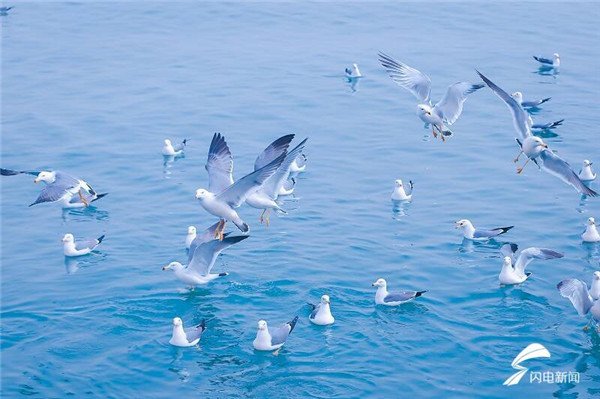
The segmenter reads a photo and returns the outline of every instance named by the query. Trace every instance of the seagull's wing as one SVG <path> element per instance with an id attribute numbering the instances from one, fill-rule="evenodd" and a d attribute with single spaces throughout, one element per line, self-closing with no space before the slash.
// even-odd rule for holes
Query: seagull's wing
<path id="1" fill-rule="evenodd" d="M 571 168 L 569 164 L 552 151 L 546 148 L 540 155 L 542 166 L 547 172 L 557 177 L 575 188 L 578 192 L 592 197 L 598 195 L 596 192 L 585 185 Z"/>
<path id="2" fill-rule="evenodd" d="M 314 319 L 318 313 L 320 309 L 321 305 L 321 303 L 316 304 L 318 305 L 310 305 L 314 308 L 313 309 L 309 317 L 310 319 Z"/>
<path id="3" fill-rule="evenodd" d="M 533 56 L 534 59 L 543 64 L 546 64 L 553 65 L 553 60 L 552 60 L 545 58 L 541 57 Z"/>
<path id="4" fill-rule="evenodd" d="M 512 264 L 515 264 L 516 260 L 515 259 L 515 255 L 518 249 L 518 244 L 509 243 L 508 244 L 504 244 L 501 248 L 501 254 L 504 256 L 508 256 L 511 258 Z"/>
<path id="5" fill-rule="evenodd" d="M 100 244 L 104 237 L 104 235 L 96 239 L 87 240 L 75 242 L 75 249 L 80 250 L 88 248 L 92 250 Z"/>
<path id="6" fill-rule="evenodd" d="M 269 145 L 257 158 L 254 165 L 254 170 L 257 170 L 265 166 L 281 155 L 284 152 L 288 149 L 291 142 L 295 136 L 294 134 L 291 134 L 280 137 Z"/>
<path id="7" fill-rule="evenodd" d="M 225 139 L 220 133 L 215 133 L 214 135 L 209 149 L 207 162 L 205 166 L 209 176 L 209 186 L 208 190 L 214 194 L 218 194 L 222 192 L 231 185 L 233 184 L 233 158 Z"/>
<path id="8" fill-rule="evenodd" d="M 560 295 L 570 300 L 579 315 L 583 316 L 588 313 L 593 304 L 591 296 L 589 295 L 588 288 L 585 282 L 577 279 L 567 279 L 562 281 L 557 285 Z"/>
<path id="9" fill-rule="evenodd" d="M 382 52 L 379 52 L 379 60 L 394 82 L 411 92 L 421 103 L 430 103 L 431 82 L 430 78 L 418 70 L 398 61 Z"/>
<path id="10" fill-rule="evenodd" d="M 461 114 L 463 109 L 463 105 L 466 100 L 468 95 L 476 91 L 485 86 L 484 84 L 472 84 L 468 82 L 458 82 L 450 86 L 449 86 L 443 98 L 437 103 L 433 109 L 448 125 L 452 125 L 458 118 Z"/>
<path id="11" fill-rule="evenodd" d="M 61 199 L 66 195 L 68 195 L 68 190 L 72 188 L 72 186 L 56 184 L 57 183 L 52 183 L 43 188 L 40 193 L 36 201 L 28 206 L 32 206 L 40 203 L 49 202 L 53 202 L 57 201 Z"/>
<path id="12" fill-rule="evenodd" d="M 196 248 L 200 245 L 215 239 L 216 232 L 221 222 L 220 221 L 215 223 L 209 227 L 199 234 L 197 234 L 194 240 L 190 244 L 188 255 L 188 264 L 190 263 L 193 257 Z"/>
<path id="13" fill-rule="evenodd" d="M 274 329 L 268 329 L 271 336 L 271 345 L 277 345 L 285 343 L 286 340 L 293 330 L 298 320 L 298 315 L 293 320 L 285 324 Z"/>
<path id="14" fill-rule="evenodd" d="M 526 266 L 534 259 L 549 259 L 562 258 L 564 255 L 558 252 L 549 249 L 541 248 L 531 247 L 525 249 L 521 251 L 514 266 L 516 272 L 520 275 L 524 275 Z"/>
<path id="15" fill-rule="evenodd" d="M 247 175 L 240 179 L 216 197 L 235 208 L 239 207 L 246 199 L 250 195 L 257 191 L 266 180 L 275 173 L 285 158 L 287 152 L 284 152 L 278 157 L 263 167 Z"/>
<path id="16" fill-rule="evenodd" d="M 202 334 L 206 328 L 205 325 L 205 320 L 202 320 L 201 324 L 192 328 L 184 329 L 186 336 L 187 341 L 191 343 L 192 342 L 198 339 L 200 339 Z"/>
<path id="17" fill-rule="evenodd" d="M 391 292 L 384 298 L 384 302 L 405 302 L 421 295 L 427 291 L 399 291 L 397 292 Z"/>
<path id="18" fill-rule="evenodd" d="M 275 200 L 278 196 L 281 188 L 288 179 L 292 165 L 296 158 L 302 151 L 308 138 L 306 138 L 287 154 L 284 160 L 274 174 L 266 180 L 262 188 L 266 195 Z"/>
<path id="19" fill-rule="evenodd" d="M 491 238 L 505 233 L 514 227 L 515 226 L 510 226 L 506 227 L 503 227 L 491 229 L 475 229 L 475 233 L 474 231 L 473 236 L 475 238 Z"/>
<path id="20" fill-rule="evenodd" d="M 198 245 L 194 250 L 191 260 L 188 265 L 188 269 L 193 270 L 204 277 L 209 274 L 215 262 L 218 255 L 225 249 L 236 243 L 248 238 L 250 236 L 242 235 L 243 236 L 224 237 L 222 241 L 215 239 L 211 241 Z"/>
<path id="21" fill-rule="evenodd" d="M 185 139 L 182 142 L 173 147 L 173 148 L 175 152 L 184 150 L 187 142 L 189 140 Z"/>
<path id="22" fill-rule="evenodd" d="M 40 172 L 34 171 L 19 171 L 1 168 L 0 169 L 0 175 L 5 176 L 11 176 L 21 174 L 27 174 L 35 176 L 39 175 Z"/>
<path id="23" fill-rule="evenodd" d="M 512 114 L 514 126 L 520 138 L 523 140 L 531 135 L 531 121 L 527 113 L 519 103 L 506 92 L 483 75 L 478 71 L 476 71 L 481 78 L 492 91 L 501 99 L 505 102 Z"/>

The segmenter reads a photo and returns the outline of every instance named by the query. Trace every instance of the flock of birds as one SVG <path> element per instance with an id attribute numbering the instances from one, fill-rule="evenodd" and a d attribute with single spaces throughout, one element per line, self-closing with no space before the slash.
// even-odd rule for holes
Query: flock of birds
<path id="1" fill-rule="evenodd" d="M 276 139 L 261 152 L 255 161 L 253 169 L 235 181 L 233 177 L 233 156 L 223 134 L 215 133 L 210 144 L 205 168 L 208 175 L 208 187 L 196 190 L 195 197 L 205 211 L 217 218 L 216 222 L 199 233 L 195 226 L 188 227 L 185 243 L 188 254 L 187 264 L 172 262 L 162 268 L 174 272 L 175 277 L 191 288 L 206 284 L 229 273 L 211 273 L 217 257 L 227 248 L 248 238 L 249 224 L 241 218 L 236 209 L 245 204 L 261 211 L 260 222 L 270 226 L 270 213 L 285 213 L 279 198 L 294 193 L 296 181 L 295 177 L 305 169 L 307 160 L 304 151 L 308 138 L 290 148 L 295 135 L 289 134 Z M 454 134 L 449 128 L 461 115 L 464 103 L 469 95 L 487 86 L 506 104 L 512 116 L 520 152 L 514 162 L 524 153 L 526 159 L 524 165 L 516 170 L 518 174 L 530 162 L 567 183 L 584 196 L 597 196 L 596 192 L 588 184 L 596 178 L 591 162 L 585 160 L 578 174 L 540 138 L 532 134 L 535 125 L 525 108 L 538 107 L 551 99 L 546 98 L 535 101 L 524 101 L 521 92 L 509 94 L 482 74 L 477 72 L 483 83 L 458 82 L 450 86 L 441 100 L 434 105 L 431 100 L 431 80 L 427 75 L 383 53 L 379 53 L 379 60 L 394 82 L 412 93 L 418 99 L 417 114 L 435 136 L 444 141 Z M 108 194 L 97 192 L 84 180 L 60 171 L 25 171 L 0 168 L 1 176 L 34 175 L 34 183 L 43 182 L 45 186 L 31 206 L 43 203 L 57 203 L 63 208 L 85 208 Z M 519 251 L 517 244 L 506 244 L 500 249 L 504 259 L 499 276 L 500 283 L 506 285 L 523 283 L 530 275 L 525 269 L 534 259 L 560 259 L 564 255 L 551 249 L 531 247 Z M 590 313 L 596 321 L 600 321 L 600 272 L 595 272 L 590 292 L 585 282 L 575 279 L 563 280 L 557 287 L 561 295 L 568 298 L 581 316 Z M 278 352 L 294 329 L 298 319 L 296 315 L 292 320 L 274 328 L 269 328 L 266 321 L 260 319 L 253 345 L 256 350 Z M 380 278 L 371 285 L 376 288 L 375 304 L 387 306 L 399 306 L 423 295 L 427 291 L 388 291 L 386 279 Z M 186 330 L 180 317 L 174 317 L 170 344 L 181 347 L 196 346 L 206 328 L 205 322 Z M 469 219 L 456 221 L 456 228 L 462 231 L 464 238 L 477 241 L 485 241 L 506 233 L 515 226 L 486 229 L 475 228 Z M 103 241 L 104 235 L 92 240 L 77 240 L 69 233 L 62 238 L 64 255 L 68 257 L 84 256 L 95 250 Z M 333 324 L 335 320 L 331 312 L 329 295 L 323 295 L 318 303 L 311 306 L 309 317 L 311 323 L 324 326 Z M 406 187 L 402 180 L 396 180 L 391 199 L 396 202 L 411 201 L 414 185 L 411 180 Z M 161 152 L 168 160 L 184 155 L 188 139 L 175 145 L 167 138 Z M 590 217 L 582 237 L 585 242 L 600 242 L 600 237 L 594 219 Z M 556 53 L 552 59 L 533 57 L 545 67 L 558 69 L 561 57 Z M 354 64 L 345 71 L 349 82 L 362 78 L 358 65 Z M 229 221 L 245 234 L 235 235 L 225 231 Z M 537 128 L 550 129 L 560 125 L 563 120 L 546 124 L 539 124 Z"/>

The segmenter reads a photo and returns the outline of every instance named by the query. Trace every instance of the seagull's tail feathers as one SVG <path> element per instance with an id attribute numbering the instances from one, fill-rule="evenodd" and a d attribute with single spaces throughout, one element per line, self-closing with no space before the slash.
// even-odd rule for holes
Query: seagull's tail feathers
<path id="1" fill-rule="evenodd" d="M 295 316 L 293 320 L 292 320 L 288 323 L 286 323 L 290 325 L 290 333 L 289 331 L 290 335 L 292 331 L 293 331 L 296 324 L 298 320 L 299 316 Z"/>
<path id="2" fill-rule="evenodd" d="M 550 128 L 551 129 L 556 127 L 562 125 L 565 119 L 563 119 L 553 122 L 551 122 L 548 128 Z"/>
<path id="3" fill-rule="evenodd" d="M 232 220 L 232 221 L 240 230 L 241 231 L 245 233 L 249 232 L 250 228 L 248 224 L 244 222 L 241 218 L 238 217 Z"/>
<path id="4" fill-rule="evenodd" d="M 200 328 L 203 331 L 207 330 L 206 329 L 206 324 L 205 319 L 202 319 L 201 323 L 200 324 L 196 326 L 196 328 Z"/>
<path id="5" fill-rule="evenodd" d="M 442 131 L 441 129 L 441 134 L 446 137 L 449 137 L 453 135 L 454 134 L 447 126 L 443 126 Z"/>
<path id="6" fill-rule="evenodd" d="M 540 101 L 539 105 L 540 105 L 550 100 L 552 98 L 550 97 L 546 98 L 545 98 L 541 100 Z"/>

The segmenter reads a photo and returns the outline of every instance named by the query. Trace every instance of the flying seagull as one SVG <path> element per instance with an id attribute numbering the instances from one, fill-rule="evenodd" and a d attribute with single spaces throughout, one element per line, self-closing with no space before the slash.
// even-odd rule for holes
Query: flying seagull
<path id="1" fill-rule="evenodd" d="M 593 320 L 597 323 L 600 319 L 600 303 L 599 299 L 600 287 L 600 272 L 596 271 L 593 276 L 591 292 L 589 291 L 586 283 L 578 279 L 566 279 L 560 282 L 557 287 L 561 296 L 569 299 L 577 312 L 581 316 L 585 316 L 589 313 L 592 317 L 588 319 L 588 323 L 583 328 L 584 330 L 588 330 L 590 322 Z M 600 332 L 600 327 L 597 331 Z"/>
<path id="2" fill-rule="evenodd" d="M 431 86 L 431 81 L 429 77 L 421 72 L 379 51 L 379 60 L 389 74 L 393 81 L 413 94 L 417 99 L 420 102 L 417 107 L 417 114 L 421 120 L 428 124 L 431 124 L 433 137 L 437 137 L 436 129 L 440 134 L 443 141 L 445 137 L 453 134 L 447 127 L 455 123 L 461 114 L 463 109 L 463 105 L 466 100 L 468 95 L 485 86 L 482 84 L 472 84 L 468 82 L 458 82 L 450 86 L 442 99 L 432 107 L 430 98 Z"/>

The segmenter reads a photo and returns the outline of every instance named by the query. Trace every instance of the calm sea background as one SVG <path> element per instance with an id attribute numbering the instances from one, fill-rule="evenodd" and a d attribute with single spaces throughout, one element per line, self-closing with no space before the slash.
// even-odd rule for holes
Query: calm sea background
<path id="1" fill-rule="evenodd" d="M 531 165 L 519 176 L 512 161 L 517 152 L 511 118 L 504 104 L 485 87 L 471 96 L 447 143 L 431 139 L 416 115 L 416 99 L 392 82 L 376 59 L 380 49 L 431 76 L 433 100 L 440 100 L 448 85 L 460 80 L 476 81 L 475 67 L 508 91 L 522 90 L 526 99 L 553 97 L 534 117 L 535 121 L 566 120 L 546 141 L 578 170 L 584 157 L 600 164 L 598 141 L 600 75 L 599 4 L 594 2 L 306 2 L 10 2 L 14 9 L 0 19 L 2 46 L 1 167 L 20 169 L 59 169 L 88 180 L 98 192 L 111 193 L 92 210 L 63 212 L 52 204 L 27 208 L 39 192 L 30 175 L 1 178 L 1 397 L 168 397 L 196 395 L 203 397 L 510 397 L 592 397 L 600 394 L 600 336 L 580 329 L 586 322 L 554 288 L 562 278 L 575 277 L 591 282 L 592 273 L 600 268 L 600 246 L 582 244 L 579 235 L 588 216 L 600 217 L 600 200 L 584 200 L 570 187 Z M 234 155 L 236 177 L 250 170 L 258 153 L 274 139 L 289 132 L 308 139 L 308 171 L 300 176 L 295 196 L 282 204 L 290 213 L 273 219 L 270 229 L 258 223 L 260 211 L 244 206 L 239 212 L 251 226 L 251 238 L 225 251 L 213 270 L 231 274 L 193 292 L 181 293 L 182 283 L 160 268 L 172 260 L 186 261 L 183 242 L 188 224 L 203 228 L 215 222 L 194 199 L 194 190 L 208 185 L 204 164 L 212 133 L 223 132 Z M 502 262 L 498 249 L 505 241 L 563 251 L 564 259 L 531 263 L 533 277 L 518 287 L 500 288 L 497 278 Z M 545 345 L 553 357 L 525 363 L 535 371 L 579 371 L 579 384 L 530 384 L 528 374 L 518 386 L 507 388 L 501 383 L 512 374 L 511 360 L 533 341 Z M 259 318 L 278 325 L 298 314 L 301 320 L 278 357 L 253 351 L 252 344 Z M 375 308 L 372 281 L 384 276 L 392 289 L 429 290 L 422 299 L 398 308 Z M 177 349 L 168 344 L 174 315 L 190 324 L 206 318 L 208 328 L 198 348 Z M 500 240 L 487 243 L 463 242 L 453 223 L 467 217 L 480 227 L 517 226 Z M 67 231 L 79 237 L 107 236 L 94 254 L 66 262 L 59 239 Z M 336 324 L 325 328 L 309 324 L 306 302 L 329 293 Z M 160 151 L 163 138 L 190 139 L 186 156 L 165 167 Z M 415 181 L 414 201 L 394 210 L 389 198 L 396 178 Z M 559 74 L 540 74 L 532 54 L 548 56 L 559 51 L 563 64 Z M 344 68 L 357 61 L 364 76 L 354 92 L 343 77 Z"/>

